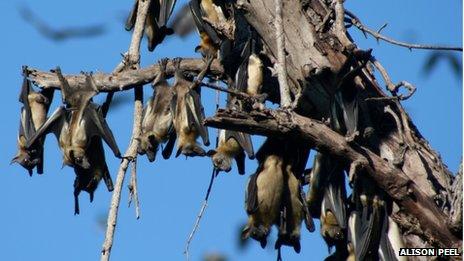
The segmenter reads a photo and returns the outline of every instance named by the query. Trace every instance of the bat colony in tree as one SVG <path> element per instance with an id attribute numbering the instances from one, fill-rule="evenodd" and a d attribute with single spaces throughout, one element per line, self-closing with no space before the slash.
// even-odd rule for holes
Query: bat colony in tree
<path id="1" fill-rule="evenodd" d="M 410 180 L 400 185 L 382 183 L 382 179 L 376 178 L 376 170 L 382 178 L 386 171 L 376 167 L 378 155 L 390 162 L 388 175 L 409 171 L 402 168 L 408 149 L 403 149 L 403 155 L 385 156 L 383 145 L 387 135 L 397 135 L 391 140 L 404 139 L 400 144 L 420 144 L 422 151 L 419 156 L 432 158 L 435 154 L 423 141 L 399 103 L 401 96 L 396 96 L 399 86 L 411 86 L 406 83 L 392 85 L 381 66 L 368 51 L 356 49 L 344 27 L 361 24 L 352 13 L 345 20 L 342 1 L 286 1 L 286 8 L 297 5 L 311 24 L 317 15 L 323 18 L 312 31 L 333 39 L 336 53 L 325 53 L 326 57 L 343 57 L 341 65 L 335 70 L 326 66 L 312 67 L 310 63 L 298 65 L 303 78 L 295 81 L 294 59 L 287 71 L 272 70 L 273 64 L 282 62 L 275 58 L 275 45 L 264 32 L 268 29 L 255 26 L 260 24 L 259 4 L 241 1 L 193 0 L 174 18 L 171 26 L 166 26 L 176 2 L 172 0 L 152 0 L 148 8 L 144 31 L 148 39 L 148 48 L 151 52 L 168 36 L 176 32 L 180 35 L 186 35 L 194 24 L 200 36 L 200 44 L 194 49 L 204 56 L 205 66 L 195 80 L 182 67 L 182 59 L 176 58 L 170 64 L 174 70 L 168 68 L 169 59 L 159 61 L 159 73 L 151 78 L 153 93 L 143 110 L 140 136 L 137 140 L 137 152 L 153 162 L 161 145 L 163 159 L 169 159 L 176 143 L 176 156 L 210 156 L 215 170 L 229 172 L 235 159 L 238 174 L 245 174 L 245 155 L 258 161 L 258 168 L 249 178 L 246 190 L 246 211 L 249 219 L 241 235 L 243 239 L 251 238 L 259 241 L 264 249 L 272 226 L 278 229 L 277 249 L 284 245 L 293 247 L 296 252 L 300 252 L 300 232 L 302 221 L 310 232 L 314 231 L 313 217 L 321 220 L 321 234 L 329 247 L 336 249 L 326 260 L 401 260 L 398 249 L 405 246 L 417 246 L 406 234 L 416 233 L 427 246 L 455 246 L 461 242 L 447 231 L 413 232 L 407 226 L 414 217 L 422 228 L 431 222 L 431 218 L 421 216 L 423 208 L 432 209 L 432 213 L 444 205 L 445 197 L 439 206 L 418 187 Z M 102 88 L 100 75 L 84 74 L 85 80 L 68 80 L 57 67 L 48 77 L 57 77 L 60 86 L 45 86 L 46 77 L 38 77 L 41 73 L 25 67 L 20 99 L 22 104 L 18 142 L 18 153 L 12 160 L 24 166 L 32 176 L 32 169 L 43 174 L 43 145 L 47 133 L 54 132 L 63 155 L 63 164 L 73 167 L 76 175 L 74 186 L 75 214 L 79 214 L 78 195 L 83 190 L 90 194 L 90 199 L 102 178 L 110 192 L 114 189 L 105 159 L 102 140 L 109 145 L 116 157 L 121 157 L 116 141 L 105 119 L 110 100 L 101 106 L 91 100 Z M 214 87 L 228 92 L 226 109 L 231 120 L 221 114 L 206 120 L 207 124 L 221 126 L 216 149 L 206 152 L 198 142 L 199 137 L 207 147 L 210 141 L 201 99 L 201 86 L 212 86 L 201 82 L 205 76 L 226 83 L 227 88 Z M 341 148 L 329 150 L 318 144 L 318 136 L 300 140 L 287 125 L 279 124 L 278 112 L 287 114 L 290 122 L 297 122 L 292 115 L 321 120 L 339 136 L 344 137 Z M 284 73 L 284 80 L 289 82 L 293 105 L 276 111 L 265 109 L 264 101 L 281 101 L 275 74 Z M 368 65 L 373 65 L 382 72 L 393 97 L 386 96 L 377 86 L 371 70 Z M 63 104 L 47 119 L 47 114 L 53 95 L 53 88 L 62 90 Z M 270 133 L 262 146 L 255 154 L 249 133 L 265 134 Z M 136 24 L 140 3 L 136 0 L 126 23 L 126 30 L 132 30 Z M 247 114 L 262 120 L 262 129 L 257 128 L 246 116 L 241 122 L 233 124 L 234 115 Z M 317 150 L 312 169 L 305 169 L 311 149 Z M 210 67 L 214 59 L 220 62 L 222 73 L 213 75 Z M 340 157 L 344 152 L 366 157 L 356 161 L 351 160 L 354 156 Z M 348 197 L 345 186 L 347 173 L 352 192 Z M 38 93 L 32 86 L 32 80 L 43 87 Z M 303 132 L 315 124 L 311 124 L 294 128 Z M 176 80 L 171 86 L 167 80 L 173 74 Z M 326 91 L 317 93 L 321 86 L 330 86 Z M 415 213 L 404 213 L 418 205 Z M 327 46 L 318 47 L 314 42 L 313 47 L 324 51 Z M 393 115 L 385 121 L 384 111 Z M 448 171 L 443 171 L 448 177 L 450 185 L 452 178 Z M 309 184 L 307 195 L 302 187 Z M 436 157 L 433 162 L 443 167 Z M 111 76 L 117 79 L 117 73 Z"/>

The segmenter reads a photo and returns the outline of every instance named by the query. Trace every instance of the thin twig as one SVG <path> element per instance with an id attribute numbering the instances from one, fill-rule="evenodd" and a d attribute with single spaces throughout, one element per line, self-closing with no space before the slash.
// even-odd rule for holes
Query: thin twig
<path id="1" fill-rule="evenodd" d="M 208 204 L 208 201 L 214 180 L 218 172 L 214 167 L 212 173 L 212 174 L 204 201 L 201 208 L 196 220 L 193 228 L 191 232 L 188 237 L 185 248 L 184 252 L 184 256 L 185 254 L 187 260 L 189 260 L 189 250 L 190 244 L 197 230 L 198 230 L 200 221 L 205 211 Z"/>
<path id="2" fill-rule="evenodd" d="M 234 89 L 226 88 L 220 86 L 216 84 L 206 83 L 207 82 L 202 82 L 201 85 L 202 86 L 218 91 L 224 92 L 240 98 L 251 98 L 251 96 L 245 93 L 238 91 Z"/>
<path id="3" fill-rule="evenodd" d="M 368 33 L 374 37 L 378 41 L 379 39 L 395 45 L 401 46 L 410 49 L 418 49 L 439 50 L 454 51 L 458 51 L 462 52 L 464 48 L 460 47 L 444 46 L 434 45 L 430 45 L 414 44 L 398 41 L 380 34 L 380 30 L 377 32 L 369 28 L 362 24 L 359 18 L 355 15 L 349 11 L 345 10 L 345 12 L 351 19 L 351 23 L 364 33 Z"/>
<path id="4" fill-rule="evenodd" d="M 286 108 L 291 106 L 291 101 L 289 88 L 287 80 L 286 58 L 285 53 L 285 37 L 283 28 L 282 13 L 282 0 L 275 0 L 275 19 L 274 23 L 276 32 L 275 31 L 277 46 L 277 63 L 274 64 L 274 68 L 277 74 L 279 84 L 280 88 L 280 107 Z"/>
<path id="5" fill-rule="evenodd" d="M 129 207 L 132 201 L 134 201 L 136 217 L 136 219 L 140 219 L 140 205 L 138 197 L 137 180 L 137 176 L 136 167 L 137 161 L 135 158 L 131 163 L 131 178 L 129 186 Z"/>
<path id="6" fill-rule="evenodd" d="M 189 87 L 189 89 L 193 89 L 201 85 L 204 78 L 209 69 L 214 58 L 215 57 L 211 57 L 209 58 L 208 58 L 205 66 L 203 70 L 199 73 L 197 77 L 192 83 Z"/>
<path id="7" fill-rule="evenodd" d="M 137 155 L 137 150 L 141 127 L 143 103 L 143 89 L 141 85 L 134 88 L 134 119 L 131 140 L 119 168 L 109 210 L 107 224 L 107 228 L 105 238 L 102 249 L 101 261 L 107 261 L 109 260 L 114 238 L 114 234 L 117 222 L 118 212 L 123 184 L 129 162 L 134 160 Z M 140 52 L 140 42 L 143 34 L 144 26 L 150 3 L 150 0 L 143 1 L 139 1 L 137 17 L 128 54 L 129 60 L 138 67 Z"/>
<path id="8" fill-rule="evenodd" d="M 400 100 L 405 100 L 409 98 L 415 93 L 416 89 L 416 87 L 410 83 L 406 81 L 401 81 L 397 84 L 393 84 L 393 83 L 387 72 L 381 63 L 373 56 L 372 57 L 371 55 L 370 60 L 374 66 L 379 72 L 384 80 L 385 83 L 388 90 L 396 97 Z M 397 94 L 400 87 L 404 86 L 408 91 L 409 92 L 405 95 L 402 94 L 398 95 Z"/>
<path id="9" fill-rule="evenodd" d="M 400 140 L 400 145 L 404 144 L 404 137 L 403 126 L 401 121 L 397 115 L 391 108 L 388 104 L 384 109 L 384 112 L 390 114 L 393 118 L 394 119 L 397 126 L 398 131 Z"/>

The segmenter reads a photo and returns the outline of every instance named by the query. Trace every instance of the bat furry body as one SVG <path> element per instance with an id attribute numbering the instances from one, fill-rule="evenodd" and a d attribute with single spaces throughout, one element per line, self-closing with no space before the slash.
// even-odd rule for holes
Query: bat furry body
<path id="1" fill-rule="evenodd" d="M 161 43 L 167 35 L 170 35 L 174 33 L 173 29 L 167 27 L 167 22 L 171 15 L 175 5 L 176 1 L 174 0 L 151 0 L 145 23 L 145 27 L 144 31 L 147 37 L 148 41 L 148 50 L 153 51 L 157 45 Z M 139 0 L 135 0 L 133 7 L 126 21 L 125 29 L 129 32 L 135 25 L 137 15 Z"/>
<path id="2" fill-rule="evenodd" d="M 23 68 L 24 78 L 19 101 L 23 103 L 21 110 L 19 131 L 17 143 L 18 145 L 18 152 L 12 160 L 11 163 L 18 163 L 23 167 L 28 170 L 29 175 L 32 175 L 32 170 L 37 166 L 37 174 L 43 174 L 43 149 L 44 137 L 38 140 L 30 146 L 27 146 L 27 142 L 45 122 L 51 101 L 53 97 L 53 90 L 43 90 L 39 92 L 35 92 L 27 78 L 26 68 Z"/>
<path id="3" fill-rule="evenodd" d="M 174 96 L 171 108 L 174 116 L 174 126 L 177 136 L 177 150 L 176 157 L 180 155 L 181 153 L 187 156 L 204 156 L 207 154 L 196 140 L 200 136 L 202 137 L 204 145 L 209 146 L 208 129 L 203 125 L 204 113 L 200 98 L 200 89 L 190 89 L 192 82 L 186 80 L 180 68 L 180 59 L 176 59 L 175 62 L 176 69 L 175 76 L 175 82 L 173 88 L 174 92 Z"/>
<path id="4" fill-rule="evenodd" d="M 167 60 L 163 59 L 160 63 L 160 67 L 161 71 L 157 79 L 156 78 L 153 85 L 154 89 L 154 96 L 149 99 L 143 113 L 142 130 L 138 154 L 146 154 L 150 162 L 154 161 L 159 144 L 163 144 L 168 140 L 168 144 L 163 152 L 163 157 L 168 159 L 172 151 L 173 145 L 175 138 L 175 133 L 173 125 L 173 116 L 171 110 L 171 102 L 173 98 L 173 93 L 171 88 L 165 78 L 165 72 Z"/>
<path id="5" fill-rule="evenodd" d="M 62 106 L 58 108 L 54 112 L 28 141 L 27 146 L 29 147 L 50 132 L 54 133 L 58 141 L 59 146 L 63 153 L 63 163 L 74 168 L 76 174 L 76 178 L 74 186 L 75 204 L 75 214 L 79 213 L 77 197 L 81 190 L 89 192 L 91 201 L 93 198 L 93 193 L 97 187 L 99 181 L 103 178 L 110 192 L 113 187 L 106 163 L 102 143 L 102 139 L 108 144 L 116 156 L 120 158 L 120 153 L 111 130 L 107 124 L 102 112 L 101 107 L 91 101 L 91 99 L 96 92 L 96 88 L 93 84 L 93 80 L 90 75 L 86 75 L 86 84 L 82 89 L 77 90 L 76 86 L 70 87 L 68 83 L 61 73 L 61 69 L 57 68 L 56 72 L 60 80 L 64 103 L 68 106 L 66 107 Z"/>

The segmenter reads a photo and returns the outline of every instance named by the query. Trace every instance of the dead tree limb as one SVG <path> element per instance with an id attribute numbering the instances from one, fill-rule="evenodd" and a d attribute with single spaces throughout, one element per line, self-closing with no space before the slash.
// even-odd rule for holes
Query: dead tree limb
<path id="1" fill-rule="evenodd" d="M 93 76 L 97 89 L 101 92 L 121 91 L 131 89 L 135 86 L 147 84 L 153 81 L 160 72 L 158 63 L 154 65 L 140 69 L 123 71 L 119 73 L 108 73 L 106 74 L 98 72 L 94 73 Z M 59 89 L 59 83 L 58 79 L 54 73 L 28 68 L 29 78 L 35 84 L 43 88 L 52 88 Z M 201 72 L 205 67 L 205 62 L 201 59 L 183 58 L 180 64 L 180 68 L 184 71 L 197 74 Z M 223 69 L 218 60 L 214 60 L 209 69 L 208 76 L 220 77 L 223 73 Z M 73 85 L 79 83 L 85 83 L 85 75 L 65 75 L 65 77 L 72 87 Z M 172 61 L 169 61 L 166 68 L 166 73 L 167 77 L 171 77 L 174 75 L 175 69 Z"/>
<path id="2" fill-rule="evenodd" d="M 212 127 L 235 130 L 255 134 L 267 136 L 275 136 L 293 138 L 302 140 L 313 146 L 319 151 L 332 155 L 348 163 L 356 162 L 376 181 L 378 185 L 390 195 L 395 202 L 409 214 L 418 220 L 421 228 L 426 233 L 422 234 L 430 244 L 442 247 L 456 247 L 461 245 L 461 240 L 452 234 L 443 221 L 448 219 L 429 197 L 422 192 L 403 172 L 365 147 L 349 144 L 344 137 L 335 132 L 321 122 L 301 116 L 293 112 L 271 111 L 245 113 L 227 110 L 219 110 L 215 116 L 206 119 L 205 124 Z"/>
<path id="3" fill-rule="evenodd" d="M 368 33 L 373 36 L 377 40 L 382 40 L 389 43 L 400 46 L 405 47 L 409 49 L 420 49 L 437 50 L 454 51 L 458 51 L 463 52 L 463 47 L 442 46 L 436 45 L 432 45 L 414 44 L 398 41 L 380 34 L 380 32 L 386 25 L 382 26 L 377 32 L 365 26 L 356 15 L 346 10 L 346 14 L 351 18 L 351 24 L 352 24 L 364 33 Z"/>
<path id="4" fill-rule="evenodd" d="M 274 24 L 276 32 L 275 33 L 277 48 L 277 61 L 274 65 L 275 70 L 278 78 L 280 93 L 280 103 L 281 107 L 288 107 L 291 105 L 290 90 L 287 81 L 286 54 L 285 56 L 285 41 L 283 25 L 282 18 L 282 0 L 275 0 L 275 19 Z"/>
<path id="5" fill-rule="evenodd" d="M 118 171 L 116 182 L 113 193 L 107 221 L 107 228 L 101 254 L 101 261 L 108 261 L 110 257 L 117 221 L 119 205 L 120 205 L 121 195 L 124 179 L 130 161 L 134 161 L 137 156 L 138 141 L 141 133 L 141 129 L 143 105 L 143 85 L 136 85 L 134 91 L 134 117 L 132 135 L 130 140 L 130 144 L 127 149 Z M 127 55 L 129 63 L 134 65 L 137 69 L 140 61 L 140 44 L 148 11 L 149 10 L 150 0 L 138 1 L 138 9 L 136 21 L 129 50 Z"/>

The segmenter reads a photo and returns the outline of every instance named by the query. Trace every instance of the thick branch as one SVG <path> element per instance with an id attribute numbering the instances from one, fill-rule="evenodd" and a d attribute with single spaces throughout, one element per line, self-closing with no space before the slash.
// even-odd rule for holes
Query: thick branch
<path id="1" fill-rule="evenodd" d="M 135 70 L 129 70 L 114 74 L 97 73 L 93 74 L 95 84 L 99 92 L 106 92 L 128 90 L 134 88 L 134 86 L 143 85 L 152 82 L 160 72 L 158 63 L 146 68 Z M 52 88 L 59 89 L 60 84 L 58 79 L 54 73 L 46 72 L 30 68 L 28 68 L 29 78 L 34 83 L 43 88 Z M 201 59 L 186 58 L 181 60 L 180 67 L 182 70 L 198 74 L 205 68 L 205 62 Z M 218 60 L 214 60 L 209 69 L 208 75 L 213 76 L 221 76 L 223 73 L 223 69 Z M 78 83 L 85 83 L 85 77 L 82 73 L 78 75 L 65 75 L 65 77 L 71 86 L 77 86 Z M 169 61 L 166 68 L 166 74 L 168 78 L 174 75 L 175 69 L 172 61 Z"/>
<path id="2" fill-rule="evenodd" d="M 274 64 L 274 68 L 277 74 L 279 84 L 280 94 L 280 103 L 281 107 L 287 107 L 291 106 L 290 91 L 287 80 L 287 69 L 286 64 L 285 45 L 285 41 L 283 25 L 282 18 L 282 0 L 275 0 L 275 22 L 274 22 L 276 33 L 275 31 L 277 50 L 277 62 Z"/>
<path id="3" fill-rule="evenodd" d="M 304 140 L 313 145 L 320 151 L 333 155 L 347 162 L 355 162 L 369 174 L 383 190 L 387 192 L 406 212 L 417 218 L 422 229 L 432 236 L 426 239 L 432 244 L 444 247 L 452 247 L 461 245 L 461 240 L 451 234 L 444 221 L 448 218 L 438 208 L 433 201 L 422 192 L 402 171 L 369 150 L 363 147 L 355 145 L 351 146 L 344 137 L 335 132 L 321 122 L 304 117 L 292 112 L 276 111 L 253 112 L 249 114 L 239 112 L 219 110 L 216 116 L 206 119 L 205 124 L 212 127 L 242 131 L 248 133 L 268 136 L 291 137 Z"/>

